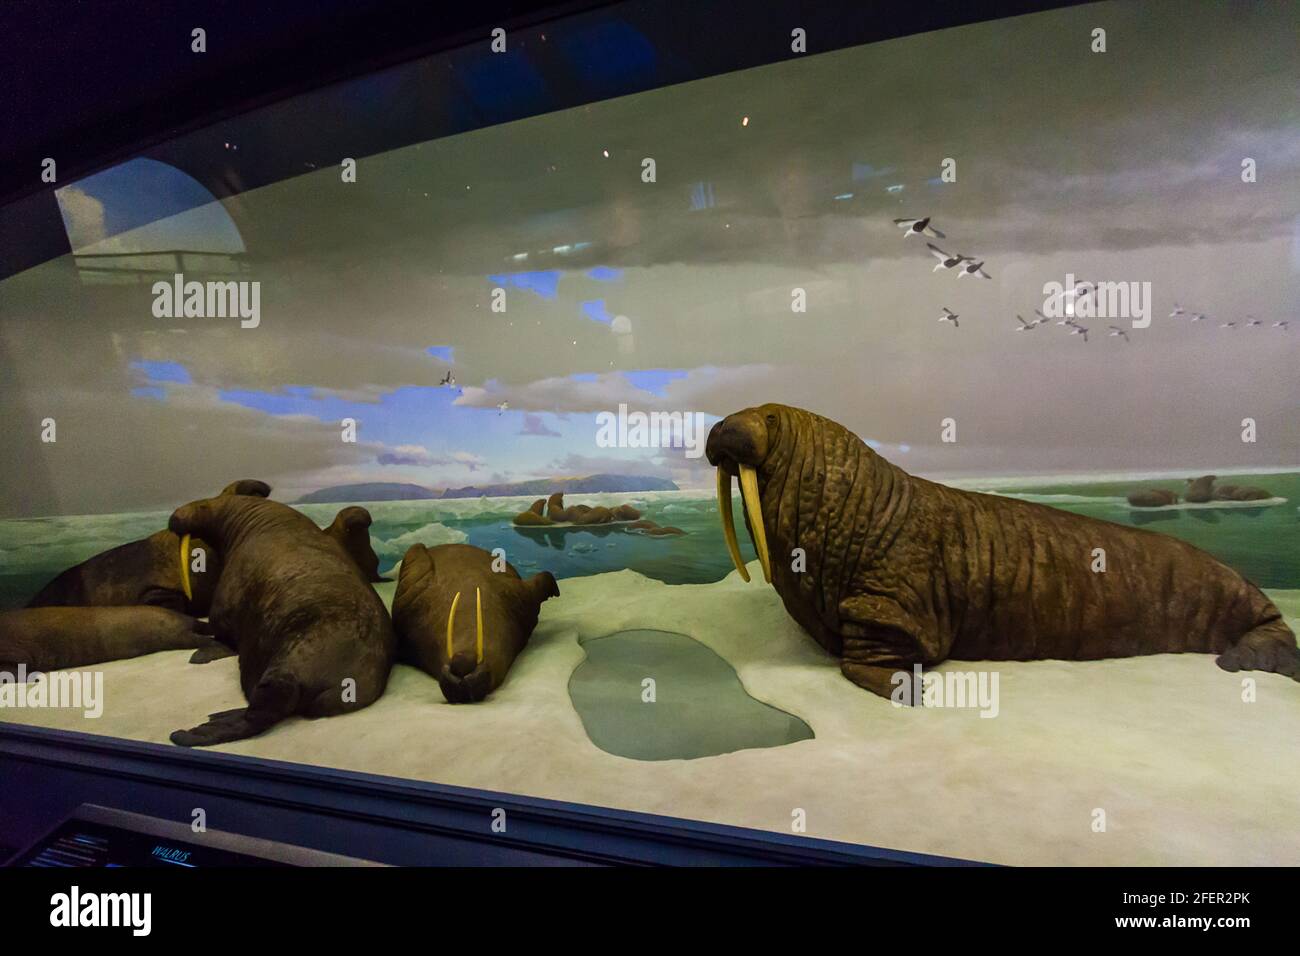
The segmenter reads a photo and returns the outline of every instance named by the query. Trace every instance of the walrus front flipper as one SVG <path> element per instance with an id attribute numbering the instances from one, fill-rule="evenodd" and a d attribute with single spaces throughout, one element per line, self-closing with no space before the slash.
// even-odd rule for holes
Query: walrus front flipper
<path id="1" fill-rule="evenodd" d="M 295 711 L 299 700 L 299 688 L 297 684 L 285 679 L 264 679 L 252 692 L 249 706 L 211 714 L 207 722 L 189 730 L 177 730 L 170 735 L 170 740 L 177 745 L 187 747 L 208 746 L 257 736 Z"/>
<path id="2" fill-rule="evenodd" d="M 1225 650 L 1216 660 L 1219 667 L 1230 672 L 1249 670 L 1277 673 L 1300 681 L 1300 648 L 1297 648 L 1295 636 L 1279 616 L 1255 627 L 1240 638 L 1238 642 Z"/>
<path id="3" fill-rule="evenodd" d="M 899 685 L 898 672 L 915 677 L 914 665 L 936 663 L 944 657 L 937 639 L 895 601 L 875 594 L 857 594 L 842 600 L 837 607 L 841 623 L 841 673 L 858 686 L 886 699 L 892 699 Z M 920 696 L 915 686 L 912 693 L 902 698 L 909 703 L 920 703 Z"/>
<path id="4" fill-rule="evenodd" d="M 201 647 L 193 653 L 188 661 L 192 664 L 202 664 L 236 655 L 238 652 L 217 640 L 213 639 L 211 643 Z"/>

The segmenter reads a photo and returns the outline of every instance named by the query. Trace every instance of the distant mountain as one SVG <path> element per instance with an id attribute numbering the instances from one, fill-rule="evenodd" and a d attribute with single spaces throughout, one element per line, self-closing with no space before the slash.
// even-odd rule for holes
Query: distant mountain
<path id="1" fill-rule="evenodd" d="M 560 477 L 441 490 L 436 490 L 409 483 L 378 482 L 333 486 L 317 490 L 299 498 L 297 503 L 344 503 L 401 500 L 455 499 L 484 497 L 533 496 L 545 497 L 557 492 L 572 494 L 611 492 L 670 491 L 680 490 L 673 481 L 662 477 L 610 474 L 600 474 L 582 477 Z"/>
<path id="2" fill-rule="evenodd" d="M 666 491 L 679 490 L 677 485 L 669 479 L 651 476 L 600 474 L 582 477 L 567 477 L 538 479 L 518 482 L 448 489 L 442 493 L 441 498 L 503 497 L 510 496 L 548 496 L 553 493 L 575 494 L 609 492 Z"/>
<path id="3" fill-rule="evenodd" d="M 297 503 L 341 503 L 404 500 L 436 499 L 441 496 L 438 492 L 416 484 L 384 482 L 373 482 L 326 487 L 310 493 L 299 498 Z"/>

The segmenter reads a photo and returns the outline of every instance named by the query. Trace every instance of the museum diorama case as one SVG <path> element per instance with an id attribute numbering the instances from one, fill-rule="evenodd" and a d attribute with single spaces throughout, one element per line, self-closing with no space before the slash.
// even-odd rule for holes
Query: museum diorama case
<path id="1" fill-rule="evenodd" d="M 67 248 L 0 280 L 6 454 L 0 467 L 0 713 L 9 739 L 92 756 L 117 745 L 143 777 L 194 751 L 293 786 L 365 777 L 513 796 L 523 816 L 560 804 L 760 831 L 780 853 L 829 841 L 893 851 L 892 863 L 935 857 L 1017 864 L 1279 864 L 1300 858 L 1299 435 L 1297 420 L 1300 183 L 1295 4 L 1094 3 L 849 46 L 776 17 L 758 63 L 681 82 L 672 45 L 621 5 L 508 31 L 216 121 L 68 182 L 51 159 L 33 203 L 57 209 Z M 487 837 L 508 832 L 508 807 L 482 824 Z"/>

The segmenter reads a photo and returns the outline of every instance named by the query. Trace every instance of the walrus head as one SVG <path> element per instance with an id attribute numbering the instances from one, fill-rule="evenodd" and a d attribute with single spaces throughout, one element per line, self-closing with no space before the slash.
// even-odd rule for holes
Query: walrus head
<path id="1" fill-rule="evenodd" d="M 326 532 L 342 546 L 365 576 L 367 581 L 373 583 L 388 580 L 378 575 L 379 559 L 373 549 L 370 539 L 369 529 L 372 523 L 371 515 L 365 508 L 358 506 L 349 506 L 338 513 Z"/>
<path id="2" fill-rule="evenodd" d="M 800 623 L 821 616 L 821 609 L 836 607 L 856 564 L 860 547 L 875 548 L 907 511 L 909 476 L 877 455 L 861 439 L 839 423 L 805 410 L 778 404 L 766 404 L 731 414 L 714 425 L 706 441 L 705 456 L 717 468 L 719 509 L 729 553 L 743 579 L 749 581 L 737 544 L 731 505 L 733 476 L 739 478 L 744 514 L 766 581 L 772 584 Z M 799 574 L 787 560 L 772 561 L 774 555 L 794 555 L 798 548 L 812 574 Z"/>
<path id="3" fill-rule="evenodd" d="M 420 667 L 436 678 L 448 703 L 471 703 L 481 701 L 505 680 L 506 674 L 536 627 L 541 603 L 560 594 L 554 575 L 545 571 L 523 580 L 508 562 L 498 569 L 493 554 L 463 543 L 431 547 L 412 545 L 402 559 L 392 610 L 402 658 Z"/>
<path id="4" fill-rule="evenodd" d="M 732 478 L 738 476 L 746 521 L 766 582 L 772 582 L 771 560 L 764 523 L 759 478 L 768 478 L 769 462 L 791 431 L 791 416 L 797 410 L 781 405 L 770 404 L 743 410 L 728 416 L 714 425 L 707 438 L 705 453 L 708 461 L 717 468 L 718 505 L 728 550 L 735 566 L 744 581 L 750 580 L 739 550 L 732 511 Z"/>

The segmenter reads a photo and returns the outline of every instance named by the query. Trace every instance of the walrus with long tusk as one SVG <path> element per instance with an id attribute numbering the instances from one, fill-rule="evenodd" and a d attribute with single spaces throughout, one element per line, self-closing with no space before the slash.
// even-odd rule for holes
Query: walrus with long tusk
<path id="1" fill-rule="evenodd" d="M 186 542 L 169 530 L 162 530 L 148 537 L 119 546 L 94 556 L 62 572 L 41 589 L 27 604 L 28 608 L 63 606 L 87 607 L 148 605 L 164 607 L 198 617 L 207 615 L 214 586 L 220 572 L 220 557 L 200 539 Z M 220 494 L 266 498 L 272 489 L 263 481 L 244 479 L 228 484 Z M 203 562 L 195 562 L 195 551 L 203 551 Z"/>
<path id="2" fill-rule="evenodd" d="M 429 548 L 417 543 L 404 553 L 393 603 L 393 623 L 399 639 L 399 659 L 419 667 L 437 679 L 448 703 L 479 702 L 503 682 L 512 663 L 525 646 L 537 624 L 541 603 L 560 594 L 553 574 L 545 571 L 523 580 L 513 566 L 503 562 L 500 570 L 494 570 L 495 558 L 487 551 L 465 544 L 448 544 Z"/>
<path id="3" fill-rule="evenodd" d="M 818 643 L 841 659 L 841 672 L 855 684 L 887 698 L 896 689 L 895 673 L 946 660 L 1084 660 L 1175 652 L 1214 652 L 1222 669 L 1273 671 L 1300 680 L 1300 649 L 1278 610 L 1257 587 L 1211 556 L 1178 539 L 1006 497 L 961 491 L 912 476 L 886 461 L 844 427 L 806 410 L 771 403 L 732 414 L 713 426 L 706 443 L 706 458 L 718 468 L 719 508 L 729 551 L 743 579 L 749 580 L 737 544 L 731 506 L 732 476 L 739 476 L 746 519 L 765 578 L 773 584 L 789 613 Z M 806 572 L 792 571 L 791 555 L 799 547 L 806 556 Z M 1099 550 L 1104 551 L 1105 571 L 1096 571 Z"/>
<path id="4" fill-rule="evenodd" d="M 213 544 L 223 556 L 223 568 L 212 599 L 209 622 L 217 638 L 238 651 L 241 686 L 249 706 L 210 715 L 206 724 L 170 735 L 173 742 L 183 746 L 205 746 L 255 736 L 291 714 L 316 717 L 336 715 L 368 706 L 383 693 L 395 654 L 396 641 L 389 615 L 367 576 L 339 542 L 298 511 L 275 501 L 245 496 L 223 496 L 189 503 L 172 513 L 168 529 L 179 536 L 196 535 Z"/>

